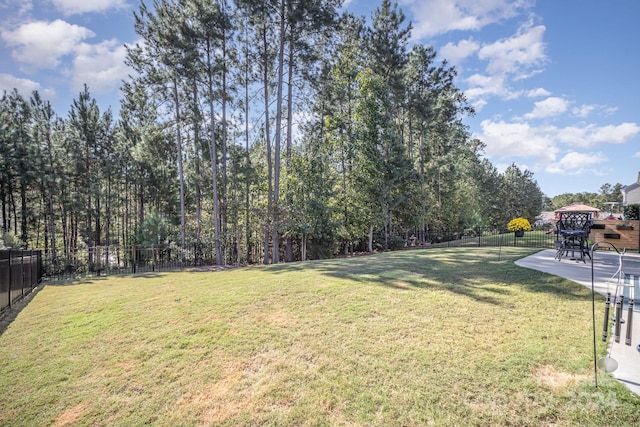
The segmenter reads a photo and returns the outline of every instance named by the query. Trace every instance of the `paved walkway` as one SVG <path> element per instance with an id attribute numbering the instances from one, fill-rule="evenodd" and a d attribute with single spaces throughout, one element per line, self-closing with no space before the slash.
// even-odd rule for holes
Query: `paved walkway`
<path id="1" fill-rule="evenodd" d="M 625 304 L 630 296 L 635 297 L 634 314 L 632 325 L 631 346 L 625 344 L 627 323 L 621 324 L 620 343 L 615 343 L 613 339 L 613 327 L 609 328 L 609 334 L 610 339 L 608 351 L 611 358 L 615 359 L 620 366 L 611 374 L 633 392 L 640 395 L 640 352 L 637 348 L 640 344 L 640 254 L 624 254 L 622 271 L 627 279 L 623 279 L 621 289 L 625 294 Z M 556 250 L 545 250 L 517 261 L 517 265 L 556 275 L 579 283 L 589 288 L 592 286 L 591 277 L 591 261 L 587 259 L 586 263 L 565 258 L 559 262 L 555 257 Z M 618 284 L 617 273 L 619 265 L 619 255 L 614 251 L 598 251 L 594 254 L 593 265 L 594 287 L 596 292 L 605 296 L 609 291 L 614 296 Z M 601 340 L 602 332 L 602 325 L 596 324 L 596 338 Z M 604 311 L 604 304 L 598 302 L 595 309 Z M 609 315 L 613 317 L 616 305 L 612 304 Z M 628 307 L 625 305 L 622 318 L 626 320 Z"/>

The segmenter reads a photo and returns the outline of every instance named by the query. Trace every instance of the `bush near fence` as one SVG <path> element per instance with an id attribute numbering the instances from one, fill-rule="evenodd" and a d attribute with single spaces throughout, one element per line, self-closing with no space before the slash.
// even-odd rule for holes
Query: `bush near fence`
<path id="1" fill-rule="evenodd" d="M 0 313 L 12 306 L 31 292 L 41 281 L 43 276 L 42 259 L 42 252 L 39 250 L 0 250 Z"/>

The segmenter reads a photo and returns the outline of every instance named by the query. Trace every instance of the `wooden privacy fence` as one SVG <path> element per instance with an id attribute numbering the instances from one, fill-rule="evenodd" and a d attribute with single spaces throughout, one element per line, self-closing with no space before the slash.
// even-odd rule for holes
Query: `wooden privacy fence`
<path id="1" fill-rule="evenodd" d="M 29 293 L 38 285 L 42 278 L 42 252 L 38 250 L 0 250 L 0 311 L 4 310 L 17 302 Z"/>
<path id="2" fill-rule="evenodd" d="M 626 248 L 627 250 L 640 251 L 640 221 L 636 220 L 597 220 L 591 227 L 589 237 L 590 240 L 601 243 L 607 242 L 612 244 L 619 249 Z M 606 249 L 606 245 L 601 247 Z"/>

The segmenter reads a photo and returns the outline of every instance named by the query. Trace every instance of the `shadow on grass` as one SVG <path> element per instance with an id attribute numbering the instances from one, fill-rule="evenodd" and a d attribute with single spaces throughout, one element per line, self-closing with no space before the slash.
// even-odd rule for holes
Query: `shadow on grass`
<path id="1" fill-rule="evenodd" d="M 381 253 L 372 255 L 251 267 L 260 272 L 275 274 L 319 274 L 364 284 L 387 287 L 402 291 L 425 289 L 448 292 L 489 304 L 500 305 L 507 303 L 505 297 L 511 294 L 509 285 L 523 287 L 533 292 L 544 293 L 565 299 L 586 300 L 591 298 L 582 286 L 559 277 L 516 266 L 513 262 L 538 250 L 534 249 L 503 247 L 486 247 L 482 248 L 452 248 L 420 249 Z M 114 277 L 153 279 L 166 276 L 170 270 L 104 277 L 87 277 L 57 282 L 46 282 L 52 286 L 70 286 L 100 284 L 108 284 L 108 279 Z M 209 269 L 180 270 L 192 274 L 204 273 L 209 274 L 217 272 Z"/>
<path id="2" fill-rule="evenodd" d="M 73 286 L 97 284 L 108 284 L 108 281 L 118 278 L 155 279 L 166 276 L 166 272 L 145 272 L 143 273 L 133 273 L 99 276 L 83 276 L 75 278 L 69 278 L 57 280 L 55 279 L 49 279 L 44 282 L 47 286 Z"/>
<path id="3" fill-rule="evenodd" d="M 37 286 L 30 292 L 11 306 L 4 309 L 0 314 L 0 336 L 5 332 L 8 327 L 17 317 L 24 307 L 26 307 L 39 291 L 44 287 L 42 283 Z"/>
<path id="4" fill-rule="evenodd" d="M 514 261 L 537 251 L 530 249 L 498 248 L 476 248 L 470 249 L 454 248 L 452 249 L 422 249 L 383 253 L 367 256 L 266 266 L 264 270 L 277 274 L 310 271 L 314 270 L 332 277 L 358 282 L 406 290 L 417 289 L 429 289 L 446 291 L 482 302 L 498 305 L 504 304 L 504 300 L 496 297 L 510 294 L 509 285 L 524 287 L 533 292 L 544 293 L 571 300 L 587 300 L 591 298 L 584 290 L 582 286 L 556 276 L 527 269 L 515 265 Z"/>

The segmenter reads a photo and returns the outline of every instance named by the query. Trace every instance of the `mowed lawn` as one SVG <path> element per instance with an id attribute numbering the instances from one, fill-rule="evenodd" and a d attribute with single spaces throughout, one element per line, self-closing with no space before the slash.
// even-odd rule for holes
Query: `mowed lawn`
<path id="1" fill-rule="evenodd" d="M 483 248 L 402 251 L 362 257 L 227 270 L 160 273 L 138 276 L 99 278 L 45 286 L 0 337 L 0 425 L 184 426 L 195 425 L 359 426 L 488 425 L 640 425 L 640 400 L 607 374 L 599 373 L 599 389 L 594 388 L 590 290 L 570 281 L 515 266 L 513 261 L 533 252 L 529 249 Z M 603 302 L 597 298 L 597 326 L 602 326 Z M 606 348 L 598 339 L 598 351 L 602 356 Z"/>

